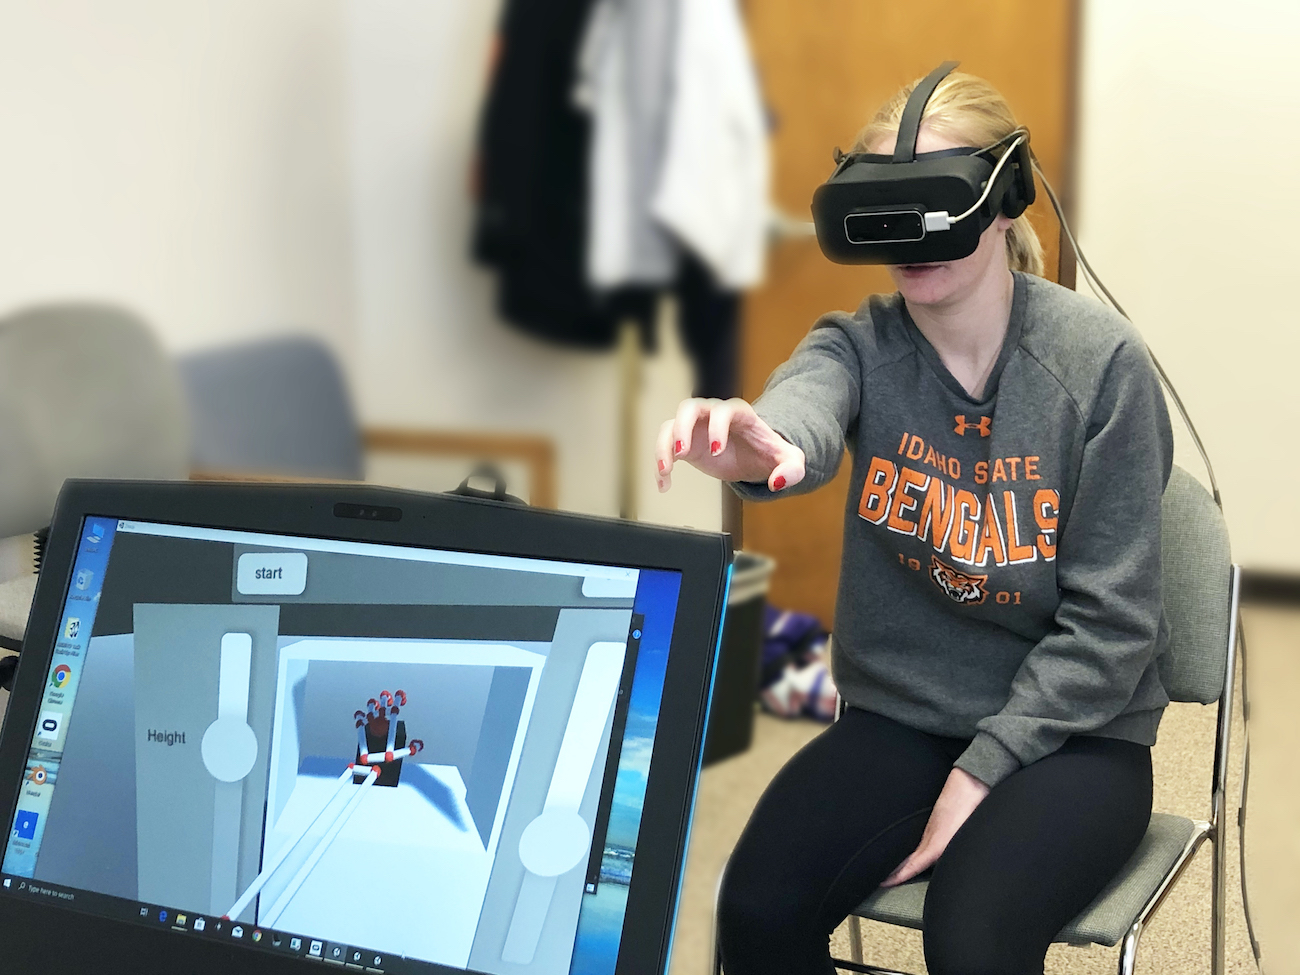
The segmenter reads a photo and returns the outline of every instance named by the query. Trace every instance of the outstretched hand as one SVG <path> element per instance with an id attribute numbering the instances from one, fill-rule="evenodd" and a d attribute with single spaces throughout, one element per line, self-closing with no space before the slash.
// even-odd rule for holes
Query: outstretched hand
<path id="1" fill-rule="evenodd" d="M 892 887 L 912 879 L 936 863 L 959 828 L 990 792 L 989 786 L 960 768 L 953 768 L 933 808 L 919 845 L 886 879 L 880 887 Z"/>
<path id="2" fill-rule="evenodd" d="M 766 482 L 771 491 L 780 491 L 799 483 L 805 475 L 805 457 L 802 450 L 784 439 L 756 414 L 749 403 L 739 398 L 726 400 L 693 398 L 682 402 L 674 419 L 664 422 L 656 444 L 657 482 L 660 492 L 670 489 L 673 466 L 677 460 L 684 460 L 704 473 L 725 481 Z"/>

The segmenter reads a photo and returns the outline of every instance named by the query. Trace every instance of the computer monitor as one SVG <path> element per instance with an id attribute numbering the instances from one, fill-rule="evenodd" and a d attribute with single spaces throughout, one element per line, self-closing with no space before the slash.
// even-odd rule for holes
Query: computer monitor
<path id="1" fill-rule="evenodd" d="M 0 796 L 10 828 L 0 864 L 0 923 L 46 972 L 184 970 L 296 971 L 319 960 L 373 973 L 481 972 L 499 975 L 599 975 L 662 970 L 666 963 L 730 560 L 725 536 L 657 529 L 470 500 L 367 488 L 70 482 L 60 501 L 0 750 Z"/>

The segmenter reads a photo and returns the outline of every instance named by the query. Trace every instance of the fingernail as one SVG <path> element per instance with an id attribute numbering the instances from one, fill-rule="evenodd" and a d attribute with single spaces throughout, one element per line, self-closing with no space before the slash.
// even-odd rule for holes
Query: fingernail
<path id="1" fill-rule="evenodd" d="M 682 451 L 683 446 L 682 441 L 679 440 L 675 442 L 675 453 L 680 454 Z"/>
<path id="2" fill-rule="evenodd" d="M 773 488 L 776 492 L 782 490 L 786 484 L 786 480 L 784 476 L 778 476 L 773 483 Z"/>
<path id="3" fill-rule="evenodd" d="M 716 456 L 721 450 L 721 442 L 716 440 L 711 443 L 711 453 Z"/>
<path id="4" fill-rule="evenodd" d="M 666 470 L 666 463 L 662 460 L 658 460 L 658 468 L 661 473 Z"/>

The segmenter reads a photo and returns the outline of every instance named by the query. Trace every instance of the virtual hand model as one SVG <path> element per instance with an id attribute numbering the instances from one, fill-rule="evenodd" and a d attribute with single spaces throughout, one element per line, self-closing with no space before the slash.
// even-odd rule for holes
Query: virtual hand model
<path id="1" fill-rule="evenodd" d="M 376 785 L 397 787 L 400 780 L 402 759 L 417 754 L 425 745 L 419 738 L 407 742 L 405 722 L 396 720 L 402 706 L 407 705 L 406 693 L 400 689 L 394 693 L 384 690 L 375 698 L 368 699 L 366 711 L 356 710 L 354 717 L 358 737 L 355 778 L 358 782 L 365 776 L 368 766 L 378 767 L 379 775 Z"/>

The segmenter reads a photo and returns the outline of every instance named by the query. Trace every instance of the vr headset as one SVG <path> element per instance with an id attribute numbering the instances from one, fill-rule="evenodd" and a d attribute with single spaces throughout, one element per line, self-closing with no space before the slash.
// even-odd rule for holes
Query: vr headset
<path id="1" fill-rule="evenodd" d="M 1019 128 L 991 146 L 956 148 L 918 154 L 914 151 L 923 110 L 937 86 L 960 62 L 947 61 L 919 82 L 904 107 L 893 155 L 835 152 L 836 170 L 814 194 L 812 208 L 820 248 L 831 261 L 843 264 L 916 264 L 956 260 L 974 253 L 981 235 L 999 213 L 1015 219 L 1036 199 L 1027 128 Z"/>

